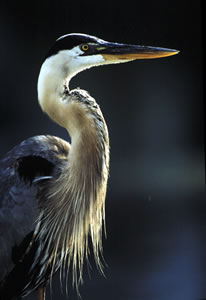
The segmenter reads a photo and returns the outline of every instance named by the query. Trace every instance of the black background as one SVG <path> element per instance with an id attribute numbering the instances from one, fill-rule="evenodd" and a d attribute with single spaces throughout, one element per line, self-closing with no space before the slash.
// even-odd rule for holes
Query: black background
<path id="1" fill-rule="evenodd" d="M 67 133 L 47 118 L 39 108 L 36 89 L 39 70 L 45 54 L 56 38 L 66 33 L 77 32 L 89 33 L 110 41 L 166 47 L 181 50 L 180 54 L 172 57 L 155 60 L 136 61 L 131 63 L 94 68 L 80 74 L 72 80 L 70 87 L 80 86 L 90 92 L 100 105 L 109 128 L 111 143 L 111 168 L 106 205 L 107 229 L 107 238 L 104 242 L 104 257 L 108 266 L 105 270 L 106 279 L 98 273 L 91 258 L 92 271 L 88 272 L 86 267 L 84 275 L 85 281 L 80 290 L 83 299 L 88 300 L 118 299 L 123 300 L 198 300 L 206 297 L 205 278 L 205 236 L 206 230 L 204 188 L 203 100 L 202 40 L 203 36 L 202 27 L 203 17 L 201 1 L 114 1 L 110 2 L 98 1 L 45 1 L 0 1 L 0 60 L 1 88 L 0 113 L 0 155 L 4 154 L 16 144 L 30 136 L 41 134 L 52 134 L 68 139 Z M 66 299 L 65 291 L 60 292 L 58 276 L 53 281 L 53 299 Z M 76 294 L 69 281 L 69 299 L 77 299 Z M 34 295 L 27 298 L 34 299 Z"/>

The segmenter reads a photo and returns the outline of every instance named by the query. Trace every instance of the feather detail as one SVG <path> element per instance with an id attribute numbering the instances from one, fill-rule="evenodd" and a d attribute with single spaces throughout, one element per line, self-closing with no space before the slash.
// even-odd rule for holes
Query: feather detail
<path id="1" fill-rule="evenodd" d="M 84 258 L 88 259 L 89 252 L 88 241 L 90 235 L 93 247 L 93 251 L 96 263 L 100 271 L 103 272 L 103 267 L 101 262 L 102 250 L 102 229 L 105 223 L 105 201 L 109 167 L 109 138 L 106 124 L 99 108 L 94 99 L 89 96 L 85 91 L 79 90 L 70 91 L 72 118 L 79 118 L 81 121 L 81 130 L 76 131 L 82 133 L 77 135 L 71 133 L 72 141 L 71 148 L 67 159 L 62 164 L 60 175 L 57 179 L 50 179 L 47 183 L 47 193 L 42 193 L 43 197 L 39 195 L 39 201 L 41 208 L 41 212 L 35 234 L 37 239 L 41 242 L 42 246 L 51 258 L 49 262 L 54 272 L 56 269 L 57 259 L 60 260 L 61 270 L 61 275 L 68 272 L 70 266 L 72 263 L 73 283 L 77 289 L 82 280 L 83 264 Z"/>

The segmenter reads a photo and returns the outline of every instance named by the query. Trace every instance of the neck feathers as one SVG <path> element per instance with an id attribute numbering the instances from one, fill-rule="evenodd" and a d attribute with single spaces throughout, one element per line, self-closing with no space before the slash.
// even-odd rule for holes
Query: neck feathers
<path id="1" fill-rule="evenodd" d="M 85 91 L 79 90 L 74 90 L 69 93 L 69 102 L 70 107 L 68 119 L 67 128 L 70 133 L 72 140 L 71 149 L 67 160 L 64 164 L 60 176 L 56 181 L 51 183 L 47 199 L 43 199 L 44 203 L 42 225 L 39 233 L 47 243 L 48 251 L 52 251 L 53 258 L 52 262 L 55 266 L 56 257 L 60 254 L 63 267 L 67 263 L 69 267 L 71 259 L 73 263 L 73 280 L 78 288 L 78 274 L 81 281 L 82 277 L 83 259 L 88 256 L 88 237 L 91 236 L 95 259 L 101 271 L 102 269 L 100 258 L 100 254 L 102 250 L 102 228 L 105 218 L 105 201 L 109 164 L 109 141 L 107 127 L 101 112 L 94 99 L 89 96 Z"/>

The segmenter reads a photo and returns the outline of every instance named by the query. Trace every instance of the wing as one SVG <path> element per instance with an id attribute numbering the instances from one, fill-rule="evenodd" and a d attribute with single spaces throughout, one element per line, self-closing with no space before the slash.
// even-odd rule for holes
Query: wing
<path id="1" fill-rule="evenodd" d="M 30 243 L 35 226 L 35 222 L 39 214 L 39 208 L 37 198 L 42 182 L 53 177 L 57 177 L 61 169 L 61 164 L 67 158 L 70 145 L 66 142 L 58 138 L 50 136 L 39 136 L 30 138 L 14 148 L 0 161 L 0 282 L 14 269 L 17 262 L 20 261 Z"/>

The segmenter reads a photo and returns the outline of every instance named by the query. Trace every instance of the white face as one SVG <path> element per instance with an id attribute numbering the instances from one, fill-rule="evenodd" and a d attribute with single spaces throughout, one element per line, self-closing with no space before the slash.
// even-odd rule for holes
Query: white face
<path id="1" fill-rule="evenodd" d="M 87 55 L 81 55 L 85 53 L 80 47 L 81 46 L 77 46 L 70 50 L 64 50 L 60 51 L 56 54 L 47 58 L 43 64 L 40 71 L 38 82 L 38 98 L 41 103 L 42 99 L 49 95 L 52 96 L 61 92 L 63 88 L 65 82 L 69 85 L 70 79 L 78 73 L 91 67 L 109 64 L 121 63 L 129 61 L 131 59 L 124 59 L 112 57 L 108 59 L 105 58 L 104 55 L 99 54 Z"/>
<path id="2" fill-rule="evenodd" d="M 71 78 L 77 74 L 78 73 L 86 69 L 90 68 L 94 66 L 102 65 L 107 63 L 103 56 L 100 54 L 80 56 L 85 52 L 81 50 L 79 46 L 77 46 L 70 50 L 66 50 L 60 51 L 57 55 L 59 60 L 61 56 L 65 62 L 65 66 L 67 67 L 68 71 L 68 77 Z"/>
<path id="3" fill-rule="evenodd" d="M 77 46 L 70 50 L 64 50 L 60 51 L 55 55 L 47 59 L 51 60 L 52 68 L 54 68 L 54 64 L 60 68 L 64 69 L 64 73 L 65 71 L 68 83 L 70 79 L 78 73 L 89 68 L 96 66 L 104 65 L 109 64 L 124 63 L 129 61 L 132 59 L 120 59 L 122 58 L 117 59 L 114 55 L 114 60 L 110 58 L 109 60 L 105 59 L 104 55 L 99 54 L 87 55 L 82 56 L 85 52 L 81 50 L 80 46 Z"/>

